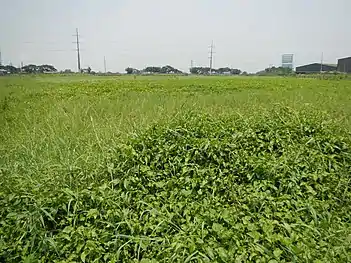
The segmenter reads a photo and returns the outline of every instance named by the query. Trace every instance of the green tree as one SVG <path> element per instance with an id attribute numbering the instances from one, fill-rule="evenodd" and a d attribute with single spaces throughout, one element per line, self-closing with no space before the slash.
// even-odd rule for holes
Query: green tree
<path id="1" fill-rule="evenodd" d="M 231 69 L 231 71 L 230 71 L 232 75 L 240 75 L 241 74 L 241 70 L 239 69 Z"/>
<path id="2" fill-rule="evenodd" d="M 19 72 L 20 71 L 19 68 L 17 68 L 11 65 L 2 65 L 1 67 L 0 65 L 0 69 L 1 69 L 9 73 L 10 74 L 14 74 Z"/>
<path id="3" fill-rule="evenodd" d="M 30 74 L 37 73 L 38 71 L 38 66 L 33 64 L 28 64 L 30 65 L 26 65 L 22 67 L 22 72 Z"/>
<path id="4" fill-rule="evenodd" d="M 41 73 L 50 72 L 57 72 L 57 70 L 54 66 L 50 65 L 45 65 L 47 64 L 38 66 L 37 67 L 36 71 Z"/>
<path id="5" fill-rule="evenodd" d="M 127 74 L 132 74 L 133 72 L 133 68 L 129 67 L 128 66 L 125 70 Z"/>
<path id="6" fill-rule="evenodd" d="M 143 70 L 143 71 L 147 73 L 161 73 L 161 67 L 149 66 L 147 67 Z"/>

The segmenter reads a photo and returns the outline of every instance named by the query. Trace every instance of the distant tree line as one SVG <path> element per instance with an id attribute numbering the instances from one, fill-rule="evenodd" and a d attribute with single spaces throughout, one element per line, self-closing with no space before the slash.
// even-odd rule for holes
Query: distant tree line
<path id="1" fill-rule="evenodd" d="M 15 74 L 21 71 L 20 70 L 20 69 L 15 67 L 11 65 L 1 65 L 0 68 L 1 73 Z"/>
<path id="2" fill-rule="evenodd" d="M 10 74 L 25 73 L 29 74 L 40 73 L 53 73 L 57 72 L 57 70 L 54 66 L 45 64 L 43 65 L 38 65 L 30 64 L 22 67 L 18 67 L 18 68 L 12 65 L 1 65 L 0 68 L 1 71 Z"/>
<path id="3" fill-rule="evenodd" d="M 279 67 L 273 66 L 257 72 L 256 74 L 249 74 L 238 69 L 227 67 L 217 68 L 219 69 L 213 68 L 212 70 L 208 67 L 196 67 L 190 68 L 190 73 L 197 75 L 207 75 L 211 74 L 220 75 L 248 75 L 271 76 L 277 75 L 281 76 L 292 75 L 294 74 L 294 70 L 289 68 Z M 54 73 L 58 72 L 54 66 L 46 64 L 42 65 L 29 64 L 22 67 L 16 67 L 10 64 L 11 65 L 0 65 L 0 74 L 20 74 L 18 73 L 27 74 Z M 127 67 L 125 70 L 127 74 L 185 74 L 180 70 L 169 65 L 161 67 L 155 66 L 149 66 L 141 70 L 131 67 Z M 92 74 L 97 74 L 89 67 L 81 70 L 81 73 Z M 59 73 L 73 73 L 71 70 L 67 69 Z M 114 73 L 109 72 L 110 75 Z"/>
<path id="4" fill-rule="evenodd" d="M 149 66 L 142 70 L 141 70 L 134 68 L 129 67 L 125 69 L 126 73 L 129 74 L 139 74 L 143 73 L 156 74 L 182 74 L 183 72 L 169 65 L 168 65 L 161 67 L 153 66 Z"/>
<path id="5" fill-rule="evenodd" d="M 203 75 L 207 75 L 211 73 L 214 74 L 220 74 L 235 75 L 239 75 L 241 74 L 241 70 L 239 69 L 235 69 L 227 67 L 215 69 L 216 68 L 212 68 L 212 70 L 208 67 L 194 67 L 190 69 L 191 74 Z"/>
<path id="6" fill-rule="evenodd" d="M 260 71 L 255 74 L 257 75 L 266 76 L 270 76 L 278 75 L 282 76 L 294 74 L 294 70 L 290 68 L 281 67 L 277 67 L 273 66 L 273 67 L 266 68 L 265 70 Z"/>
<path id="7" fill-rule="evenodd" d="M 161 67 L 149 66 L 142 70 L 130 67 L 126 68 L 125 70 L 127 74 L 182 74 L 184 73 L 180 70 L 175 68 L 169 65 Z M 215 74 L 223 74 L 234 75 L 238 75 L 242 73 L 240 69 L 235 69 L 227 67 L 209 70 L 211 69 L 208 67 L 194 67 L 190 69 L 190 73 L 192 74 L 203 75 L 209 75 L 210 73 Z"/>

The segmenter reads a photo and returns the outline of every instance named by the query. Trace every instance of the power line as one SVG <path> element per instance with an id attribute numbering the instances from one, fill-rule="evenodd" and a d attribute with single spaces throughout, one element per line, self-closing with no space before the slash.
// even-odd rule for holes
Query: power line
<path id="1" fill-rule="evenodd" d="M 213 40 L 210 47 L 209 63 L 210 71 L 210 75 L 212 75 L 213 60 L 213 56 L 214 52 L 213 49 L 214 49 Z"/>
<path id="2" fill-rule="evenodd" d="M 63 49 L 54 49 L 50 50 L 46 50 L 44 51 L 53 52 L 64 52 L 71 51 L 73 50 Z"/>
<path id="3" fill-rule="evenodd" d="M 56 43 L 57 44 L 58 44 L 62 43 L 58 41 L 54 42 L 39 42 L 29 41 L 21 42 L 21 43 L 27 45 L 25 46 L 31 47 L 36 46 L 36 48 L 41 47 L 43 47 L 43 43 L 46 47 L 47 46 L 48 49 L 44 48 L 41 48 L 41 51 L 44 52 L 62 52 L 77 51 L 77 48 L 73 49 L 67 49 L 55 48 Z M 76 44 L 77 42 L 78 41 L 75 41 L 72 43 Z M 78 36 L 75 33 L 74 37 Z M 79 47 L 80 52 L 82 51 L 81 47 L 80 49 Z"/>
<path id="4" fill-rule="evenodd" d="M 56 44 L 60 44 L 63 42 L 59 41 L 24 41 L 19 43 L 24 44 L 45 44 L 49 45 Z"/>
<path id="5" fill-rule="evenodd" d="M 78 28 L 76 28 L 76 34 L 74 35 L 72 35 L 76 37 L 76 41 L 72 43 L 75 43 L 76 45 L 77 56 L 78 72 L 82 71 L 81 70 L 81 61 L 80 50 L 80 46 L 79 37 Z"/>

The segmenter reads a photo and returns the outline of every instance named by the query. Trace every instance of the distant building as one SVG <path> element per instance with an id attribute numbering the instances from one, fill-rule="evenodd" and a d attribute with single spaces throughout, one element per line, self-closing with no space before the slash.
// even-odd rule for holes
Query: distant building
<path id="1" fill-rule="evenodd" d="M 282 64 L 281 66 L 282 68 L 293 69 L 294 58 L 294 54 L 283 54 L 282 57 Z"/>
<path id="2" fill-rule="evenodd" d="M 293 64 L 282 64 L 282 68 L 284 68 L 293 69 Z"/>
<path id="3" fill-rule="evenodd" d="M 351 73 L 351 57 L 346 57 L 348 58 L 343 58 L 338 60 L 337 70 L 340 72 L 349 73 Z"/>
<path id="4" fill-rule="evenodd" d="M 317 63 L 313 63 L 311 64 L 305 65 L 297 67 L 296 68 L 296 73 L 304 74 L 308 73 L 312 73 L 327 72 L 336 71 L 337 69 L 337 65 L 335 64 L 325 64 Z"/>

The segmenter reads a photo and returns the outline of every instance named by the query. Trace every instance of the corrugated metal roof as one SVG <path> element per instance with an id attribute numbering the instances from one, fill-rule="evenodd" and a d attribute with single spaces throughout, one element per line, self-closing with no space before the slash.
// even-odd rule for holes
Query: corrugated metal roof
<path id="1" fill-rule="evenodd" d="M 323 65 L 335 67 L 337 67 L 337 64 L 329 64 L 323 63 Z"/>
<path id="2" fill-rule="evenodd" d="M 351 57 L 347 57 L 338 59 L 339 60 L 346 60 L 351 59 Z"/>
<path id="3" fill-rule="evenodd" d="M 302 67 L 314 65 L 321 65 L 321 63 L 310 63 L 312 64 L 308 64 L 299 66 L 297 67 Z M 323 63 L 323 66 L 326 66 L 337 67 L 337 64 Z"/>

